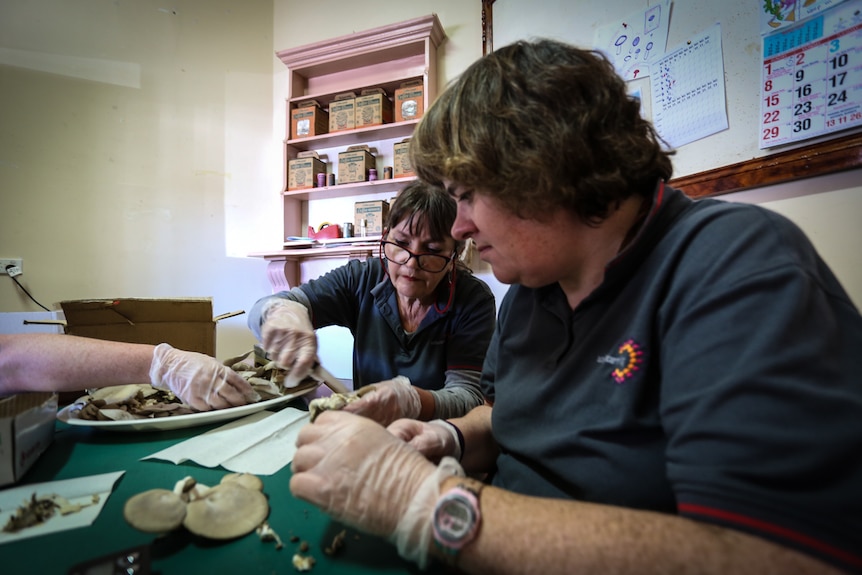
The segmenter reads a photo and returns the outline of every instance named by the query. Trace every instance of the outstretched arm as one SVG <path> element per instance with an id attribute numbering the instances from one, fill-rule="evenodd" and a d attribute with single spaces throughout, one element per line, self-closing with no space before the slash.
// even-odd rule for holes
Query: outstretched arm
<path id="1" fill-rule="evenodd" d="M 123 343 L 61 334 L 19 334 L 15 335 L 0 335 L 0 393 L 5 394 L 29 391 L 74 391 L 106 386 L 149 382 L 149 372 L 155 345 Z"/>
<path id="2" fill-rule="evenodd" d="M 0 394 L 33 391 L 73 391 L 127 384 L 149 383 L 158 388 L 169 390 L 193 408 L 202 411 L 241 405 L 259 400 L 259 396 L 241 376 L 215 359 L 204 354 L 175 349 L 165 343 L 158 345 L 135 344 L 56 334 L 24 334 L 20 335 L 0 335 Z"/>

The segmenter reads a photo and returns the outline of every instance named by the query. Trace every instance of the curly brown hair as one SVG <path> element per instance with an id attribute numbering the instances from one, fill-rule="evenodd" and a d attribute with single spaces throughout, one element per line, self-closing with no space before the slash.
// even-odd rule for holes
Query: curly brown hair
<path id="1" fill-rule="evenodd" d="M 552 39 L 515 42 L 476 61 L 440 95 L 417 126 L 410 144 L 411 161 L 419 178 L 440 186 L 444 180 L 494 196 L 505 208 L 522 217 L 541 219 L 542 215 L 560 208 L 571 210 L 586 222 L 595 223 L 607 217 L 614 205 L 637 193 L 649 198 L 659 179 L 669 179 L 672 173 L 671 151 L 666 149 L 652 125 L 641 117 L 639 100 L 627 94 L 625 82 L 617 75 L 612 64 L 599 52 L 580 49 Z"/>

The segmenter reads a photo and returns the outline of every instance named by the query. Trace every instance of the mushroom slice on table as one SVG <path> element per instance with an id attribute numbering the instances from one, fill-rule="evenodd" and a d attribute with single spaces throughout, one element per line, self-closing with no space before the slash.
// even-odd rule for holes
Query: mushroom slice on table
<path id="1" fill-rule="evenodd" d="M 267 498 L 261 491 L 244 487 L 234 482 L 225 482 L 213 487 L 202 497 L 189 503 L 183 524 L 189 531 L 197 535 L 213 539 L 230 539 L 247 534 L 254 530 L 262 523 L 269 513 Z"/>
<path id="2" fill-rule="evenodd" d="M 234 482 L 246 488 L 259 491 L 263 491 L 263 481 L 257 476 L 251 473 L 238 472 L 234 473 L 230 473 L 223 476 L 220 482 L 221 484 Z"/>
<path id="3" fill-rule="evenodd" d="M 180 495 L 168 489 L 153 489 L 136 494 L 127 500 L 124 507 L 124 517 L 129 524 L 142 531 L 152 533 L 164 533 L 174 530 L 182 524 L 186 515 L 187 505 Z"/>

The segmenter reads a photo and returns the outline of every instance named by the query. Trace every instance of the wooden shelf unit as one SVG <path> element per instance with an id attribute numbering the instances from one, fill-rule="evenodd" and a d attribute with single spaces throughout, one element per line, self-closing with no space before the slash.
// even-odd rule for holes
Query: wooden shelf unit
<path id="1" fill-rule="evenodd" d="M 364 89 L 383 88 L 390 99 L 400 84 L 420 79 L 424 89 L 424 108 L 428 108 L 437 96 L 437 49 L 446 37 L 436 13 L 414 19 L 277 52 L 278 57 L 289 70 L 283 165 L 283 236 L 303 236 L 302 221 L 310 201 L 382 193 L 394 194 L 414 178 L 383 179 L 300 190 L 287 190 L 288 162 L 303 151 L 312 150 L 342 151 L 353 145 L 366 144 L 376 151 L 378 174 L 383 174 L 381 158 L 385 153 L 391 154 L 393 144 L 410 136 L 419 120 L 399 122 L 303 138 L 290 139 L 290 113 L 298 103 L 314 98 L 325 110 L 337 94 L 348 92 L 360 93 Z M 346 247 L 313 249 L 283 249 L 249 254 L 270 260 L 268 274 L 275 290 L 297 285 L 300 277 L 299 266 L 304 259 L 323 257 L 365 255 L 377 249 Z"/>

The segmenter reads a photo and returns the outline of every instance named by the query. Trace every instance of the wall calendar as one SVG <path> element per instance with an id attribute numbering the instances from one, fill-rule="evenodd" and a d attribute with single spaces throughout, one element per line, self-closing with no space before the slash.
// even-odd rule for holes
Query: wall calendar
<path id="1" fill-rule="evenodd" d="M 764 37 L 761 91 L 761 118 L 759 147 L 762 149 L 803 140 L 862 125 L 862 0 L 847 0 L 804 20 L 797 25 Z"/>

